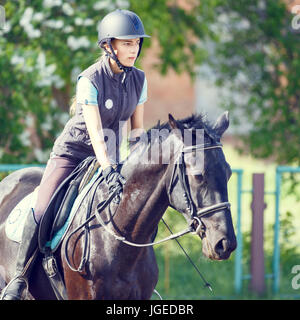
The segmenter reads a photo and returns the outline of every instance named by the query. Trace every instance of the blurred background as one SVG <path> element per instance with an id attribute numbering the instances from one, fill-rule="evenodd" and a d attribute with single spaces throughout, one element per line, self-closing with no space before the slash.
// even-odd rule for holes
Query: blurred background
<path id="1" fill-rule="evenodd" d="M 55 139 L 69 118 L 70 101 L 75 93 L 76 77 L 102 54 L 97 46 L 97 25 L 104 15 L 117 8 L 133 10 L 142 18 L 146 32 L 153 37 L 144 41 L 142 54 L 136 65 L 145 71 L 148 82 L 148 100 L 145 105 L 145 126 L 147 130 L 159 121 L 167 121 L 168 112 L 178 119 L 202 112 L 212 123 L 225 109 L 230 111 L 230 127 L 223 139 L 225 155 L 234 172 L 228 185 L 233 217 L 239 242 L 238 249 L 226 262 L 212 262 L 201 255 L 201 241 L 189 235 L 180 241 L 213 288 L 213 293 L 203 287 L 201 280 L 176 243 L 170 242 L 156 248 L 160 274 L 157 289 L 164 299 L 299 299 L 300 293 L 300 228 L 300 1 L 278 0 L 143 0 L 67 0 L 0 1 L 0 165 L 43 164 L 47 161 Z M 253 262 L 253 211 L 251 207 L 254 191 L 251 176 L 255 173 L 264 174 L 264 201 L 267 208 L 259 215 L 263 220 L 263 241 L 260 261 Z M 175 231 L 181 230 L 184 223 L 179 214 L 169 208 L 164 217 Z M 253 286 L 253 264 L 258 263 L 263 271 L 260 288 Z M 2 166 L 1 179 L 15 167 Z M 158 238 L 166 236 L 169 232 L 160 224 Z"/>

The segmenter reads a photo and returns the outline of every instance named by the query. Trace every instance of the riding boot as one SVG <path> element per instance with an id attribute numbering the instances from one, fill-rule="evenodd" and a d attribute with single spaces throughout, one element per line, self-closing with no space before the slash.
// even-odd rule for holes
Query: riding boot
<path id="1" fill-rule="evenodd" d="M 33 210 L 31 209 L 26 219 L 22 236 L 22 240 L 19 247 L 17 259 L 16 271 L 15 275 L 5 288 L 2 291 L 0 300 L 21 300 L 24 289 L 27 288 L 28 290 L 28 280 L 35 258 L 37 254 L 38 236 L 38 225 L 35 220 Z"/>

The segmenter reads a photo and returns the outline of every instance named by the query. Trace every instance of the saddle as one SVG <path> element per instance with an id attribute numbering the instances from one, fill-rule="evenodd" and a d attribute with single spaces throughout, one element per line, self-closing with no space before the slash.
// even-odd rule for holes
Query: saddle
<path id="1" fill-rule="evenodd" d="M 39 251 L 44 254 L 42 265 L 49 280 L 52 288 L 58 300 L 67 300 L 68 298 L 63 278 L 59 270 L 54 253 L 59 246 L 64 236 L 61 237 L 54 247 L 48 245 L 54 237 L 64 226 L 69 217 L 75 201 L 77 197 L 86 194 L 86 190 L 83 191 L 84 187 L 90 182 L 94 181 L 95 174 L 100 166 L 95 157 L 88 157 L 77 166 L 74 170 L 61 184 L 53 195 L 43 216 L 40 222 L 38 241 Z M 102 180 L 102 173 L 95 178 L 101 182 Z M 97 186 L 97 182 L 92 184 Z"/>
<path id="2" fill-rule="evenodd" d="M 94 195 L 99 185 L 104 180 L 102 173 L 95 174 L 99 167 L 99 165 L 95 157 L 88 157 L 74 169 L 70 176 L 65 179 L 54 194 L 40 222 L 39 234 L 38 241 L 39 249 L 44 255 L 42 263 L 45 272 L 50 282 L 52 288 L 58 300 L 67 300 L 68 298 L 63 278 L 59 270 L 54 254 L 64 237 L 65 233 L 53 247 L 48 245 L 56 234 L 63 228 L 68 219 L 74 203 L 78 195 L 79 195 L 78 199 L 85 196 L 87 192 L 90 194 Z M 87 250 L 87 238 L 85 238 L 85 247 L 83 257 L 83 267 L 86 260 Z M 87 217 L 88 218 L 91 211 L 92 197 L 88 200 Z M 88 237 L 88 233 L 86 228 L 85 233 L 85 237 Z M 80 267 L 77 271 L 82 268 Z M 86 190 L 85 185 L 88 190 Z"/>
<path id="3" fill-rule="evenodd" d="M 62 228 L 69 216 L 75 200 L 84 187 L 91 179 L 96 171 L 100 167 L 95 157 L 91 156 L 82 161 L 66 179 L 61 184 L 53 195 L 43 216 L 40 222 L 38 241 L 40 251 L 45 254 L 49 252 L 49 247 L 45 244 L 52 239 L 56 232 Z M 52 251 L 53 252 L 57 249 L 57 245 Z"/>

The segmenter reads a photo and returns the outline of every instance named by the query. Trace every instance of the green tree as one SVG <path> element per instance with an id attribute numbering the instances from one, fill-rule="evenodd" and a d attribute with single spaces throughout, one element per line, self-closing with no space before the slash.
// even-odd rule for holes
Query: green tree
<path id="1" fill-rule="evenodd" d="M 293 164 L 300 165 L 300 33 L 297 27 L 296 18 L 287 7 L 287 3 L 277 0 L 238 0 L 215 1 L 213 24 L 220 41 L 214 42 L 214 52 L 210 57 L 209 62 L 215 73 L 218 85 L 228 88 L 232 94 L 224 98 L 224 107 L 233 111 L 234 121 L 239 122 L 241 115 L 251 124 L 251 129 L 249 134 L 242 136 L 245 144 L 254 156 L 262 158 L 273 157 L 281 164 Z"/>
<path id="2" fill-rule="evenodd" d="M 99 57 L 100 50 L 97 46 L 97 24 L 105 14 L 117 8 L 130 9 L 138 13 L 144 22 L 145 27 L 148 33 L 157 36 L 162 47 L 160 71 L 165 73 L 170 66 L 177 71 L 188 69 L 192 74 L 195 63 L 199 63 L 203 54 L 202 50 L 195 50 L 195 39 L 205 31 L 198 22 L 195 15 L 166 0 L 157 1 L 123 0 L 89 0 L 85 1 L 73 0 L 64 1 L 60 0 L 38 0 L 30 1 L 22 0 L 18 1 L 12 0 L 4 3 L 7 21 L 6 28 L 0 31 L 0 61 L 1 71 L 0 94 L 1 125 L 0 146 L 0 162 L 27 162 L 38 161 L 42 162 L 46 160 L 54 140 L 66 121 L 71 97 L 74 95 L 76 76 Z M 145 40 L 144 47 L 150 46 L 150 40 Z"/>
<path id="3" fill-rule="evenodd" d="M 67 119 L 70 100 L 75 91 L 76 76 L 99 57 L 100 51 L 97 45 L 97 35 L 96 28 L 99 21 L 106 13 L 117 8 L 127 8 L 136 12 L 142 18 L 146 31 L 154 37 L 144 42 L 145 47 L 150 46 L 152 39 L 157 38 L 160 44 L 159 63 L 157 67 L 164 74 L 171 68 L 178 72 L 187 71 L 194 77 L 198 65 L 205 63 L 210 65 L 217 80 L 217 85 L 226 87 L 231 94 L 224 97 L 224 107 L 243 115 L 252 126 L 250 133 L 243 137 L 251 152 L 258 157 L 268 157 L 272 155 L 280 163 L 300 163 L 299 151 L 300 147 L 299 76 L 300 72 L 299 45 L 299 33 L 292 28 L 293 15 L 281 0 L 225 0 L 186 0 L 186 6 L 180 6 L 176 0 L 89 0 L 85 1 L 73 0 L 19 0 L 12 0 L 1 3 L 5 7 L 7 21 L 6 28 L 0 31 L 0 66 L 1 70 L 0 93 L 1 130 L 0 137 L 0 162 L 29 162 L 46 160 L 55 138 L 62 128 Z M 239 122 L 239 117 L 232 112 L 234 122 Z"/>

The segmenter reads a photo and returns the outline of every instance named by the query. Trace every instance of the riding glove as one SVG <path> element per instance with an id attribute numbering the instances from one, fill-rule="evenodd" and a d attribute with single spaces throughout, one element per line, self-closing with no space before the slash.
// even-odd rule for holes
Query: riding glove
<path id="1" fill-rule="evenodd" d="M 116 188 L 120 187 L 120 189 L 113 200 L 113 202 L 118 203 L 120 202 L 122 196 L 123 186 L 126 182 L 126 179 L 118 172 L 111 166 L 110 166 L 104 170 L 103 173 L 103 177 L 104 177 L 109 188 L 109 192 L 112 193 Z"/>

